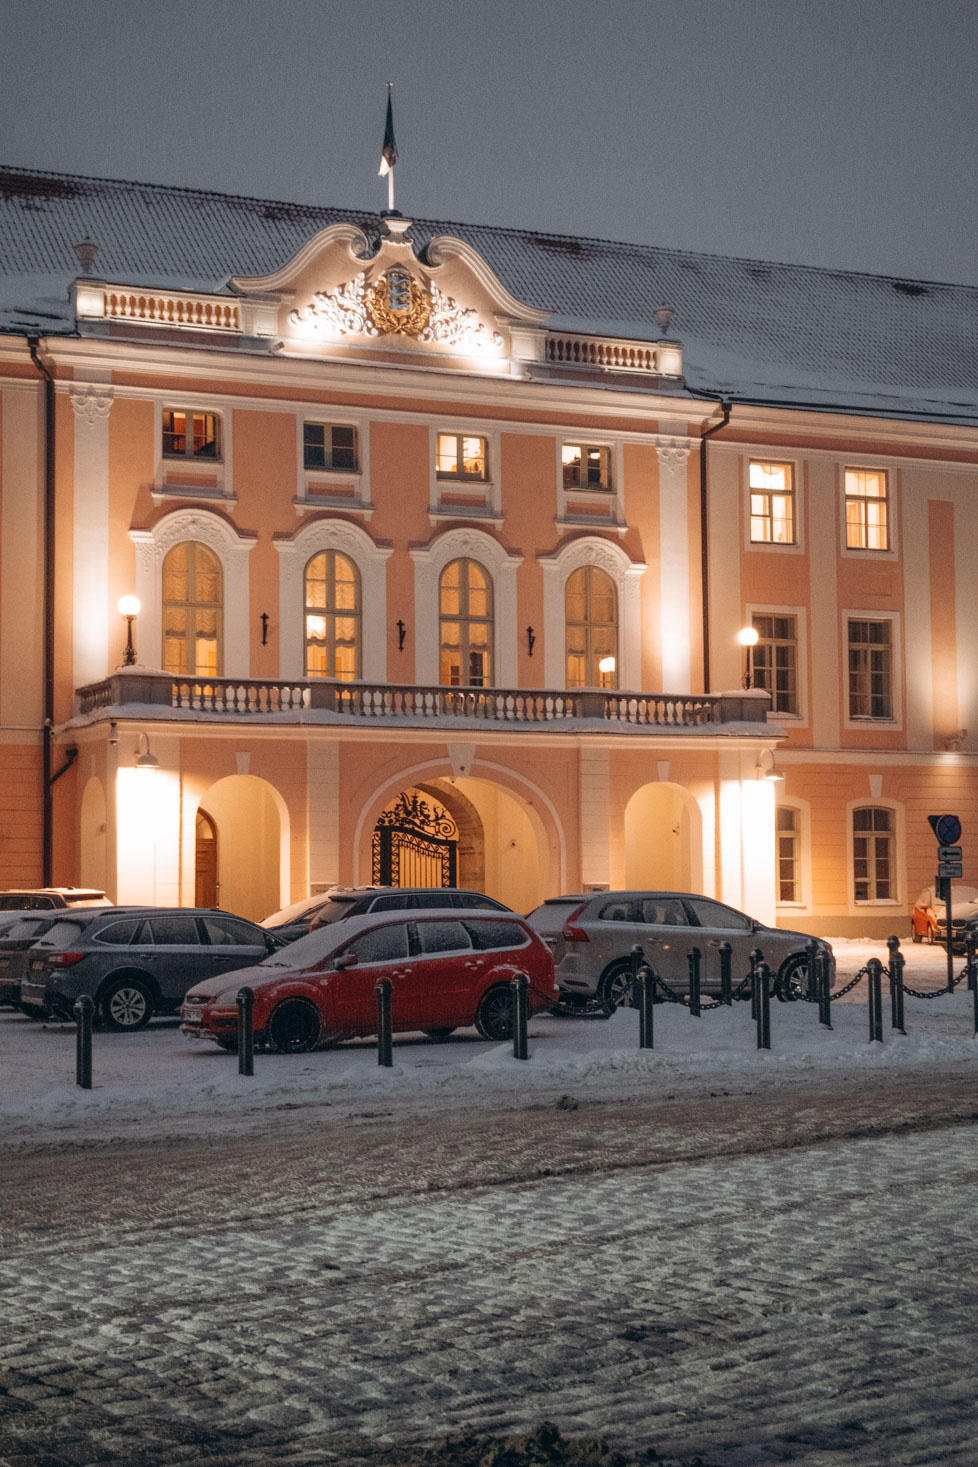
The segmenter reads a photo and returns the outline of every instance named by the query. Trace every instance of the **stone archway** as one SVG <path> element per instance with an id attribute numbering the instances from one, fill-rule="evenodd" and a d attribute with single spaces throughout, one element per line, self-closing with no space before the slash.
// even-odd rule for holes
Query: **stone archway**
<path id="1" fill-rule="evenodd" d="M 481 892 L 485 892 L 485 836 L 483 824 L 474 803 L 448 780 L 438 779 L 418 784 L 417 788 L 442 804 L 453 818 L 458 832 L 457 843 L 457 886 Z"/>
<path id="2" fill-rule="evenodd" d="M 702 890 L 702 816 L 695 799 L 679 785 L 663 782 L 645 784 L 633 793 L 626 807 L 624 823 L 625 849 L 625 886 L 629 889 L 660 889 L 696 892 Z"/>
<path id="3" fill-rule="evenodd" d="M 281 907 L 288 898 L 288 814 L 282 797 L 272 785 L 257 776 L 236 774 L 221 778 L 204 792 L 202 803 L 215 834 L 216 852 L 216 903 L 225 910 L 259 921 Z"/>

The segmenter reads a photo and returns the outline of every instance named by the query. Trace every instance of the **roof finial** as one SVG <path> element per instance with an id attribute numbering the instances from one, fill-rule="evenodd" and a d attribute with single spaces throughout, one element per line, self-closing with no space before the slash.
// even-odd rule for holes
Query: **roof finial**
<path id="1" fill-rule="evenodd" d="M 654 314 L 657 326 L 663 337 L 668 335 L 674 312 L 672 307 L 664 306 L 657 309 Z"/>
<path id="2" fill-rule="evenodd" d="M 87 276 L 91 274 L 95 258 L 99 248 L 96 243 L 86 239 L 74 245 L 73 248 L 79 261 L 83 274 Z"/>
<path id="3" fill-rule="evenodd" d="M 392 82 L 388 82 L 388 91 L 386 121 L 379 172 L 379 176 L 388 178 L 388 212 L 394 213 L 394 167 L 397 161 L 397 152 L 394 134 L 392 111 Z"/>

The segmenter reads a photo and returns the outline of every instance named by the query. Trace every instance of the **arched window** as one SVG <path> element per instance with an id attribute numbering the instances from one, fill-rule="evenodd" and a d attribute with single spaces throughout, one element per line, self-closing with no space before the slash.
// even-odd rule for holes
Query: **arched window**
<path id="1" fill-rule="evenodd" d="M 480 564 L 466 557 L 451 562 L 442 572 L 439 584 L 440 658 L 440 683 L 444 686 L 488 687 L 493 683 L 493 619 L 492 586 L 489 575 Z"/>
<path id="2" fill-rule="evenodd" d="M 223 579 L 221 563 L 213 551 L 199 542 L 189 541 L 175 545 L 166 555 L 162 568 L 163 666 L 168 673 L 191 676 L 221 676 L 223 668 Z"/>
<path id="3" fill-rule="evenodd" d="M 571 688 L 584 687 L 613 688 L 618 687 L 618 617 L 616 588 L 610 575 L 595 566 L 583 566 L 569 575 L 565 587 L 566 687 Z"/>
<path id="4" fill-rule="evenodd" d="M 361 615 L 360 575 L 353 562 L 337 551 L 330 549 L 317 554 L 307 563 L 304 579 L 305 676 L 334 678 L 350 682 L 360 677 Z"/>

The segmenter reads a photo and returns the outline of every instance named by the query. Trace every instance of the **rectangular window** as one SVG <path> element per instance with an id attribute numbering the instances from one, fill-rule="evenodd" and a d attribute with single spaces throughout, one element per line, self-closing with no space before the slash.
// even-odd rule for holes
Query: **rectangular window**
<path id="1" fill-rule="evenodd" d="M 753 543 L 792 544 L 796 542 L 794 497 L 792 468 L 790 464 L 751 461 L 749 467 L 751 526 L 750 538 Z"/>
<path id="2" fill-rule="evenodd" d="M 778 806 L 776 814 L 778 901 L 782 903 L 800 903 L 800 839 L 798 811 L 794 807 Z"/>
<path id="3" fill-rule="evenodd" d="M 449 479 L 483 481 L 488 479 L 487 441 L 485 437 L 439 433 L 437 439 L 436 474 L 439 479 Z"/>
<path id="4" fill-rule="evenodd" d="M 887 901 L 894 899 L 893 842 L 893 813 L 890 809 L 867 807 L 853 811 L 853 851 L 854 897 L 857 902 Z"/>
<path id="5" fill-rule="evenodd" d="M 353 472 L 358 472 L 357 432 L 354 427 L 346 425 L 335 425 L 305 422 L 303 433 L 304 468 L 308 470 L 327 470 Z"/>
<path id="6" fill-rule="evenodd" d="M 756 687 L 767 690 L 772 696 L 772 711 L 797 716 L 799 711 L 797 680 L 797 624 L 795 615 L 754 614 L 752 623 L 760 638 L 753 651 L 753 679 Z"/>
<path id="7" fill-rule="evenodd" d="M 847 469 L 845 475 L 846 548 L 885 551 L 889 548 L 887 474 L 877 470 Z"/>
<path id="8" fill-rule="evenodd" d="M 162 413 L 162 449 L 163 457 L 218 460 L 221 456 L 220 431 L 220 418 L 216 414 L 164 409 Z"/>
<path id="9" fill-rule="evenodd" d="M 593 489 L 606 490 L 611 488 L 611 456 L 609 447 L 580 444 L 563 444 L 561 452 L 564 489 Z"/>
<path id="10" fill-rule="evenodd" d="M 876 621 L 868 620 L 848 620 L 849 719 L 882 719 L 893 719 L 892 659 L 892 623 L 888 620 Z"/>

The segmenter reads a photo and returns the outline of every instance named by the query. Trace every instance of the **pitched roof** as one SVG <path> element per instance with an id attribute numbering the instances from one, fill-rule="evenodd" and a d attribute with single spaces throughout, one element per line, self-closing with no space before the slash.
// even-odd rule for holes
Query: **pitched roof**
<path id="1" fill-rule="evenodd" d="M 685 378 L 690 389 L 752 401 L 819 406 L 978 425 L 978 288 L 783 264 L 442 220 L 416 220 L 412 232 L 420 247 L 434 235 L 456 235 L 478 250 L 513 296 L 552 313 L 547 324 L 556 329 L 655 339 L 654 312 L 662 305 L 674 307 L 674 333 L 683 341 Z M 0 167 L 0 331 L 43 334 L 73 330 L 67 288 L 81 272 L 73 246 L 87 237 L 99 246 L 93 273 L 113 282 L 189 290 L 218 290 L 230 275 L 256 276 L 278 270 L 312 235 L 333 222 L 353 221 L 372 237 L 379 229 L 379 217 L 369 212 L 255 199 L 203 191 Z"/>

